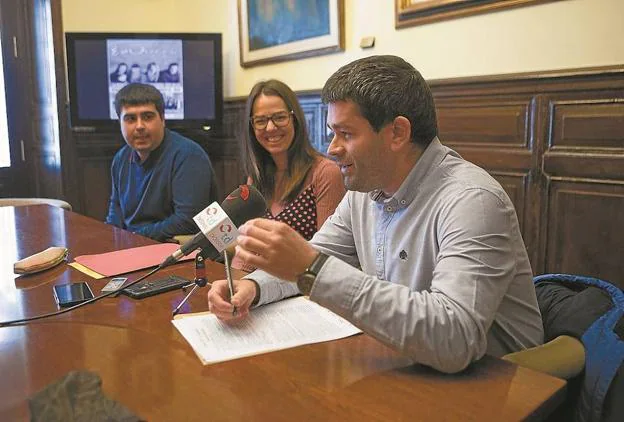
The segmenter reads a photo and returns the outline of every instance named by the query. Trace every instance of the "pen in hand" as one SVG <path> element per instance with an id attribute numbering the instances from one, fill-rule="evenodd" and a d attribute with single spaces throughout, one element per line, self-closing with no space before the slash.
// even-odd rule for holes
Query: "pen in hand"
<path id="1" fill-rule="evenodd" d="M 231 303 L 232 298 L 235 293 L 234 290 L 233 281 L 231 273 L 230 254 L 226 248 L 223 253 L 224 255 L 226 275 L 229 291 L 229 299 Z M 232 316 L 237 314 L 237 309 L 234 305 L 232 312 Z"/>

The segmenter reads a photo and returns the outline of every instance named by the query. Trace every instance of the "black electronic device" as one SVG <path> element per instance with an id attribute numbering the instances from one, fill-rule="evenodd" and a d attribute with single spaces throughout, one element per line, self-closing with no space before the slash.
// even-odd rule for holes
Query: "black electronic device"
<path id="1" fill-rule="evenodd" d="M 114 106 L 115 95 L 125 85 L 132 82 L 149 83 L 163 93 L 166 125 L 173 129 L 215 130 L 219 128 L 223 115 L 222 36 L 218 33 L 73 33 L 65 33 L 66 41 L 70 117 L 72 129 L 76 131 L 119 131 L 119 121 Z"/>
<path id="2" fill-rule="evenodd" d="M 94 298 L 93 292 L 90 287 L 86 282 L 77 282 L 68 284 L 56 285 L 53 287 L 54 297 L 58 306 L 62 308 L 70 307 Z"/>
<path id="3" fill-rule="evenodd" d="M 171 275 L 165 278 L 149 281 L 144 281 L 131 286 L 120 292 L 135 299 L 140 299 L 156 295 L 162 293 L 181 288 L 185 286 L 189 286 L 194 284 L 194 282 L 179 276 Z"/>

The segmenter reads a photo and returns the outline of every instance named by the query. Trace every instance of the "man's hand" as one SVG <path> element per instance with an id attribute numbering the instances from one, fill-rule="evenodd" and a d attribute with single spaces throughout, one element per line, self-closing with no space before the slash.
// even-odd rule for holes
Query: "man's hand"
<path id="1" fill-rule="evenodd" d="M 256 291 L 257 287 L 256 283 L 250 280 L 233 280 L 235 294 L 229 302 L 229 290 L 227 280 L 215 280 L 212 284 L 207 296 L 208 300 L 209 310 L 221 320 L 229 320 L 238 319 L 245 316 L 249 313 L 249 309 L 256 295 Z M 237 309 L 236 315 L 232 314 L 235 306 Z"/>
<path id="2" fill-rule="evenodd" d="M 315 259 L 318 253 L 302 236 L 289 226 L 284 223 L 266 219 L 253 219 L 242 225 L 239 229 L 240 234 L 237 239 L 236 254 L 243 262 L 261 269 L 283 280 L 296 281 L 297 275 L 303 273 Z"/>

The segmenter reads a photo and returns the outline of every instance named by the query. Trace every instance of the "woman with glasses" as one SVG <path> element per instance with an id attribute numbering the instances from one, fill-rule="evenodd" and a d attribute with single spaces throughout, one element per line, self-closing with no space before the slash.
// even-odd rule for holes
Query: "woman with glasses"
<path id="1" fill-rule="evenodd" d="M 282 221 L 295 229 L 308 241 L 332 213 L 346 192 L 339 169 L 336 164 L 315 150 L 309 141 L 304 114 L 295 94 L 285 83 L 275 80 L 258 82 L 251 90 L 246 103 L 246 115 L 250 117 L 241 141 L 242 165 L 250 183 L 257 187 L 267 200 L 268 209 L 266 218 Z"/>

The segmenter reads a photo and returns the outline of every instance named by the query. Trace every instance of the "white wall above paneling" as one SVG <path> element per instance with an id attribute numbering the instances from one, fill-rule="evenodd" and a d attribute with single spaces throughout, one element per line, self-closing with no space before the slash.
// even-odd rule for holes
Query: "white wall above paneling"
<path id="1" fill-rule="evenodd" d="M 320 89 L 329 75 L 342 65 L 357 58 L 374 54 L 396 54 L 411 62 L 428 79 L 433 79 L 624 64 L 624 0 L 568 0 L 507 10 L 397 30 L 394 26 L 394 0 L 345 0 L 345 52 L 243 69 L 239 63 L 237 0 L 91 0 L 63 0 L 63 23 L 66 32 L 219 32 L 223 33 L 224 75 L 224 93 L 226 97 L 245 96 L 257 80 L 271 78 L 281 79 L 296 90 Z M 377 39 L 373 48 L 363 50 L 358 46 L 363 36 L 373 36 Z"/>

